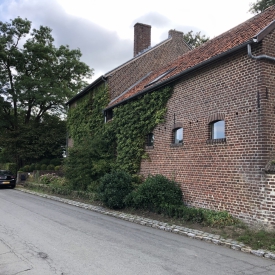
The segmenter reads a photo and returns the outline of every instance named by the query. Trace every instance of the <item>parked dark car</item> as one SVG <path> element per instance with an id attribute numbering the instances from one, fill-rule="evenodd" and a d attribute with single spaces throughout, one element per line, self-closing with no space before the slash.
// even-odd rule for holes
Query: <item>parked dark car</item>
<path id="1" fill-rule="evenodd" d="M 0 186 L 8 186 L 12 188 L 15 188 L 16 184 L 16 178 L 10 171 L 6 170 L 0 170 Z"/>

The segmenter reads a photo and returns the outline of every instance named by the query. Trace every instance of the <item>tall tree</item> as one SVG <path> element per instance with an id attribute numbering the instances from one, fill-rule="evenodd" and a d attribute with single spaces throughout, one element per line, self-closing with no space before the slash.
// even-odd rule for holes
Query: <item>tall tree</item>
<path id="1" fill-rule="evenodd" d="M 188 32 L 183 34 L 184 40 L 192 47 L 190 48 L 195 48 L 201 45 L 209 40 L 209 37 L 204 36 L 206 35 L 201 35 L 201 32 L 193 33 L 192 29 L 191 31 Z"/>
<path id="2" fill-rule="evenodd" d="M 254 3 L 250 4 L 250 9 L 249 11 L 254 14 L 257 14 L 262 12 L 267 8 L 275 4 L 275 0 L 258 0 Z"/>
<path id="3" fill-rule="evenodd" d="M 70 50 L 68 46 L 55 47 L 50 28 L 42 26 L 38 29 L 31 30 L 31 21 L 19 17 L 5 23 L 0 22 L 0 119 L 1 134 L 0 145 L 1 148 L 8 144 L 13 148 L 13 153 L 17 152 L 16 158 L 18 162 L 27 153 L 22 150 L 18 153 L 17 148 L 20 143 L 21 138 L 26 137 L 26 130 L 35 136 L 40 128 L 39 125 L 45 123 L 45 116 L 48 114 L 54 116 L 59 116 L 65 113 L 66 109 L 65 103 L 80 90 L 88 84 L 84 80 L 92 76 L 92 70 L 84 63 L 80 61 L 81 53 L 79 49 Z"/>

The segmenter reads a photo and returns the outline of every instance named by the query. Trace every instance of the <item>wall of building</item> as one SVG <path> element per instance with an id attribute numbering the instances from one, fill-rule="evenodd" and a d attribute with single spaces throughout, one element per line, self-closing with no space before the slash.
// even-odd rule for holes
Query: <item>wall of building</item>
<path id="1" fill-rule="evenodd" d="M 161 43 L 144 53 L 134 58 L 125 64 L 107 74 L 108 80 L 108 85 L 110 93 L 110 98 L 111 100 L 115 98 L 125 91 L 125 89 L 130 87 L 143 77 L 150 72 L 158 69 L 173 61 L 178 57 L 190 50 L 186 43 L 184 42 L 183 37 L 183 33 L 181 32 L 171 30 L 169 33 L 170 39 L 165 42 Z"/>
<path id="2" fill-rule="evenodd" d="M 144 160 L 141 165 L 141 175 L 162 174 L 179 182 L 183 190 L 185 203 L 192 206 L 218 210 L 227 210 L 235 216 L 253 224 L 262 223 L 275 228 L 274 219 L 267 219 L 268 214 L 270 218 L 274 212 L 267 214 L 265 197 L 272 197 L 270 209 L 275 209 L 274 194 L 274 177 L 267 182 L 267 176 L 263 169 L 271 158 L 275 158 L 274 150 L 275 92 L 274 62 L 264 61 L 256 61 L 248 57 L 246 49 L 242 49 L 236 54 L 229 56 L 218 62 L 185 76 L 174 87 L 174 92 L 168 103 L 168 110 L 165 123 L 157 127 L 154 131 L 155 140 L 153 149 L 147 149 L 150 160 Z M 226 141 L 214 142 L 210 138 L 210 131 L 209 122 L 219 117 L 224 117 L 225 121 Z M 183 146 L 171 146 L 172 140 L 172 131 L 175 124 L 182 124 L 184 129 Z M 256 55 L 261 54 L 267 48 L 273 50 L 268 53 L 275 57 L 274 34 L 272 34 L 252 52 Z M 266 88 L 269 92 L 267 97 Z"/>

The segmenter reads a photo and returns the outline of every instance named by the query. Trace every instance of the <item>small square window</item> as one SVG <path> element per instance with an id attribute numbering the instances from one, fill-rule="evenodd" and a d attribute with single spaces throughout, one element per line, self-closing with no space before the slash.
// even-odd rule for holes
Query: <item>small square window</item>
<path id="1" fill-rule="evenodd" d="M 221 121 L 216 121 L 211 123 L 210 128 L 211 126 L 211 139 L 224 139 L 225 137 L 225 121 L 223 120 L 219 120 Z"/>

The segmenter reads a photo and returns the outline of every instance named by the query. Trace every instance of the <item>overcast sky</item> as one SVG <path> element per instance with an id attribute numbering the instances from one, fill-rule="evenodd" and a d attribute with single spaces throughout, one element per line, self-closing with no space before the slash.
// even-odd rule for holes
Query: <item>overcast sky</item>
<path id="1" fill-rule="evenodd" d="M 32 21 L 32 27 L 37 28 L 41 25 L 51 27 L 56 46 L 69 45 L 71 49 L 80 48 L 83 55 L 82 60 L 92 68 L 95 74 L 92 81 L 133 57 L 133 25 L 138 22 L 151 25 L 152 46 L 168 38 L 168 30 L 173 29 L 185 32 L 190 30 L 199 31 L 207 36 L 212 38 L 224 32 L 250 18 L 252 14 L 248 12 L 251 3 L 257 0 L 198 0 L 194 1 L 186 0 L 171 0 L 167 1 L 155 0 L 34 0 L 0 0 L 0 21 L 6 22 L 19 16 Z"/>

